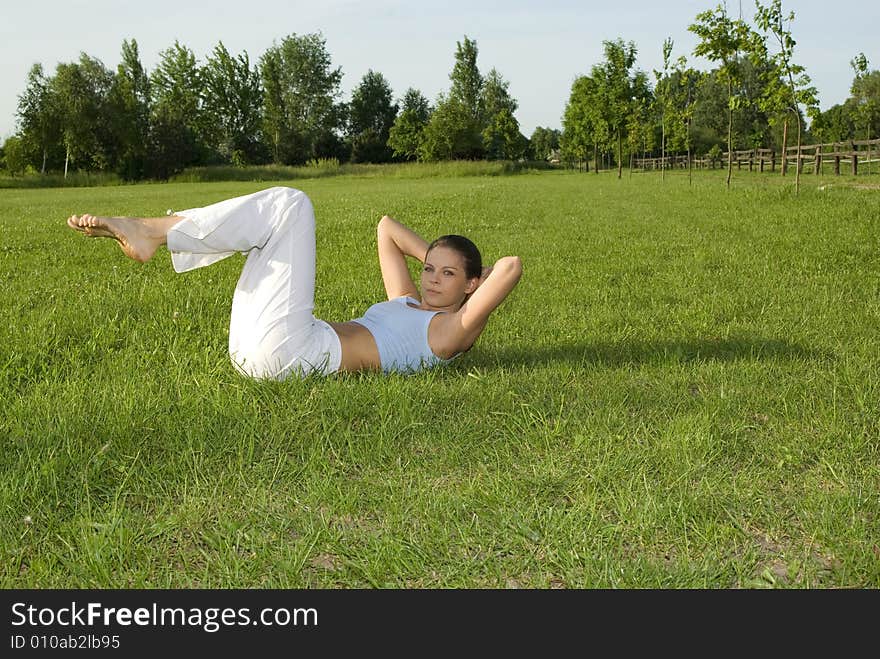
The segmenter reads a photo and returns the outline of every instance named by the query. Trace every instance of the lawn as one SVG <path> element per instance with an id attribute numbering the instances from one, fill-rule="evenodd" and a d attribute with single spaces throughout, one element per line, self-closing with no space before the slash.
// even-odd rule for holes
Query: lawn
<path id="1" fill-rule="evenodd" d="M 539 172 L 500 176 L 341 176 L 277 182 L 174 183 L 89 188 L 0 190 L 0 512 L 0 586 L 14 588 L 877 588 L 880 576 L 880 190 L 853 186 L 853 179 L 805 176 L 795 197 L 792 178 L 735 172 L 730 191 L 718 171 L 683 175 Z M 233 372 L 226 350 L 229 303 L 244 257 L 176 275 L 164 247 L 147 265 L 129 261 L 110 240 L 89 240 L 65 227 L 70 213 L 153 215 L 198 206 L 277 184 L 307 191 L 318 213 L 316 316 L 335 321 L 356 317 L 384 294 L 375 252 L 375 224 L 385 212 L 429 237 L 460 232 L 476 241 L 488 263 L 508 253 L 522 256 L 524 276 L 472 350 L 444 368 L 415 376 L 360 374 L 275 382 L 249 380 Z"/>

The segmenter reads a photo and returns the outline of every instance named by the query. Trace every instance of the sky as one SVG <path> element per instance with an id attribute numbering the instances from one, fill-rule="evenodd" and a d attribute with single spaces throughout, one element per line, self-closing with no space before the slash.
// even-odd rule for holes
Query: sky
<path id="1" fill-rule="evenodd" d="M 603 40 L 633 41 L 638 49 L 636 68 L 646 72 L 653 82 L 653 71 L 662 68 L 662 46 L 665 38 L 673 38 L 673 60 L 683 54 L 694 69 L 709 70 L 713 64 L 692 54 L 697 41 L 688 28 L 700 12 L 713 9 L 723 0 L 636 0 L 599 2 L 566 0 L 433 0 L 429 2 L 330 0 L 263 0 L 252 4 L 238 0 L 155 0 L 133 3 L 116 0 L 5 0 L 0 31 L 0 141 L 15 133 L 17 98 L 23 92 L 31 65 L 39 62 L 50 76 L 58 63 L 76 61 L 82 51 L 116 70 L 123 40 L 137 40 L 142 64 L 151 72 L 160 60 L 160 53 L 178 41 L 192 50 L 201 63 L 221 40 L 232 55 L 246 53 L 254 66 L 267 48 L 293 34 L 321 33 L 333 65 L 343 71 L 340 100 L 346 101 L 368 70 L 383 74 L 398 100 L 410 86 L 417 89 L 432 102 L 449 89 L 456 45 L 466 37 L 477 42 L 479 71 L 486 74 L 494 67 L 509 84 L 509 93 L 520 104 L 515 116 L 527 138 L 538 126 L 559 129 L 573 81 L 603 59 Z M 818 92 L 822 111 L 846 100 L 853 77 L 850 60 L 861 51 L 867 56 L 871 70 L 880 68 L 880 0 L 783 0 L 783 10 L 796 12 L 789 29 L 797 42 L 793 61 L 804 66 Z M 754 0 L 727 0 L 728 14 L 753 22 Z"/>

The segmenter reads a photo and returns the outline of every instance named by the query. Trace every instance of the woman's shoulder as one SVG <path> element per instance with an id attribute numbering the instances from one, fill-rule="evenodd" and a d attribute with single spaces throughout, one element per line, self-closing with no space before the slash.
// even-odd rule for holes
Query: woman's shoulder
<path id="1" fill-rule="evenodd" d="M 476 338 L 462 331 L 462 326 L 459 312 L 437 312 L 431 319 L 429 325 L 429 344 L 433 352 L 442 359 L 448 360 L 470 349 Z"/>

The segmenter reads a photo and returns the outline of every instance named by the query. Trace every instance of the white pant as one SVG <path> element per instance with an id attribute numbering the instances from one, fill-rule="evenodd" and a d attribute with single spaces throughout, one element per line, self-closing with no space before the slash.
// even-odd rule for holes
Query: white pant
<path id="1" fill-rule="evenodd" d="M 248 252 L 247 258 L 233 296 L 229 336 L 229 350 L 233 363 L 242 373 L 259 378 L 283 379 L 292 373 L 302 377 L 314 372 L 325 375 L 337 371 L 341 361 L 341 344 L 338 336 L 331 326 L 313 316 L 315 281 L 315 218 L 312 203 L 302 191 L 284 187 L 275 187 L 255 193 L 222 201 L 205 207 L 175 212 L 184 219 L 168 230 L 167 241 L 174 269 L 183 272 L 211 264 L 238 252 Z"/>

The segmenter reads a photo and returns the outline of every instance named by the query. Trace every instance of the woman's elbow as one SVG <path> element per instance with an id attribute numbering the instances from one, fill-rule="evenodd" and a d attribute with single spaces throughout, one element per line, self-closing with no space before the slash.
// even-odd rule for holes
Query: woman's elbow
<path id="1" fill-rule="evenodd" d="M 496 264 L 495 269 L 503 269 L 507 271 L 518 279 L 522 274 L 523 268 L 521 258 L 518 256 L 504 256 Z"/>

